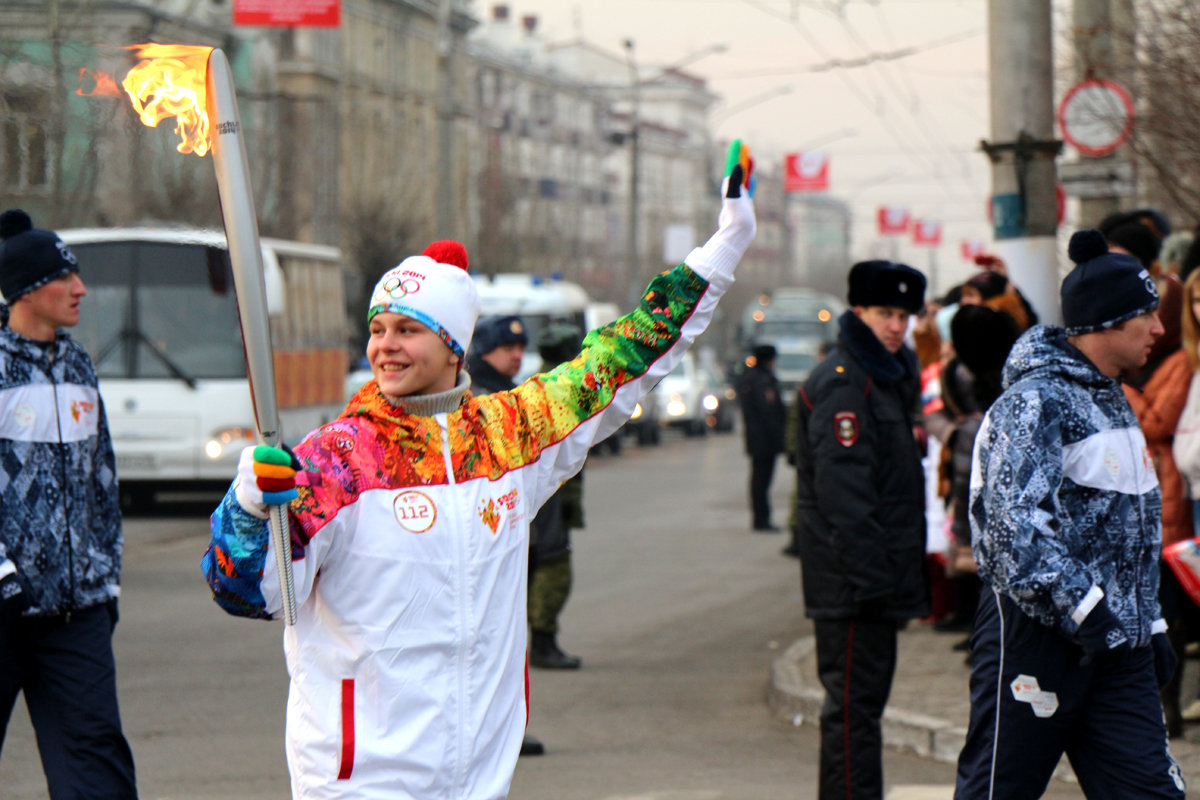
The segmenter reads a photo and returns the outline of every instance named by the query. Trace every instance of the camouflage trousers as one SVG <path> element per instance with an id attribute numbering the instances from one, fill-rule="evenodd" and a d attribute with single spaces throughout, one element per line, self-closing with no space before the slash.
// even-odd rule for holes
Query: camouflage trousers
<path id="1" fill-rule="evenodd" d="M 569 551 L 558 556 L 540 560 L 531 566 L 527 611 L 531 629 L 536 632 L 554 634 L 558 633 L 558 618 L 569 596 L 572 583 L 572 568 Z"/>

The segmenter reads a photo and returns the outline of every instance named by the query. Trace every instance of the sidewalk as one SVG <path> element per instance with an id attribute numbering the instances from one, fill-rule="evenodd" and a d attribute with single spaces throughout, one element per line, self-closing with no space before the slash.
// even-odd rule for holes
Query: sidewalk
<path id="1" fill-rule="evenodd" d="M 964 740 L 969 716 L 968 669 L 962 652 L 952 650 L 952 646 L 963 638 L 963 634 L 938 633 L 925 623 L 913 622 L 899 634 L 897 669 L 889 703 L 883 719 L 884 744 L 948 763 L 954 763 Z M 797 724 L 817 725 L 824 694 L 816 675 L 814 638 L 806 637 L 793 642 L 773 663 L 769 691 L 769 702 L 774 714 Z M 1171 751 L 1190 783 L 1200 784 L 1200 723 L 1186 726 L 1184 738 L 1170 741 Z M 1188 703 L 1200 681 L 1200 661 L 1187 659 L 1181 664 L 1184 669 L 1184 706 Z M 1065 757 L 1055 776 L 1061 780 L 1076 782 Z"/>

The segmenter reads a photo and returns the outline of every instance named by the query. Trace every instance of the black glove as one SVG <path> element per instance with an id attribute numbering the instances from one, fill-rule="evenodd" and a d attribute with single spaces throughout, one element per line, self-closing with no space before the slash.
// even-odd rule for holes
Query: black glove
<path id="1" fill-rule="evenodd" d="M 20 616 L 31 604 L 29 596 L 24 587 L 23 583 L 15 573 L 10 573 L 0 579 L 0 614 L 9 619 L 14 619 Z"/>
<path id="2" fill-rule="evenodd" d="M 1098 657 L 1114 655 L 1131 650 L 1129 639 L 1119 621 L 1108 608 L 1106 603 L 1102 601 L 1093 608 L 1079 628 L 1079 639 L 1084 652 L 1081 664 L 1086 665 Z"/>
<path id="3" fill-rule="evenodd" d="M 1178 661 L 1177 656 L 1167 634 L 1164 632 L 1151 635 L 1151 646 L 1153 651 L 1155 672 L 1159 688 L 1164 688 L 1174 675 Z"/>

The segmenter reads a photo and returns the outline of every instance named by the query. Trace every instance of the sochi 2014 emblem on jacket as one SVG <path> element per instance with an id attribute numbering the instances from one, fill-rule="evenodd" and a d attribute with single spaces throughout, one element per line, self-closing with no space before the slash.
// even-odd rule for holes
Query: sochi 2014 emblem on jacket
<path id="1" fill-rule="evenodd" d="M 859 426 L 856 412 L 842 411 L 835 414 L 834 419 L 835 435 L 840 444 L 848 448 L 856 442 L 859 434 Z"/>

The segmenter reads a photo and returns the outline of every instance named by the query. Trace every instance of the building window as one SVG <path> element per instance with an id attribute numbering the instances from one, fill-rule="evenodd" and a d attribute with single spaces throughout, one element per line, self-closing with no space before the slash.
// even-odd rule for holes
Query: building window
<path id="1" fill-rule="evenodd" d="M 0 173 L 5 175 L 6 188 L 10 191 L 46 191 L 51 187 L 53 176 L 52 139 L 50 132 L 48 101 L 43 97 L 37 100 L 33 94 L 4 94 L 2 106 L 6 109 L 0 117 Z"/>

